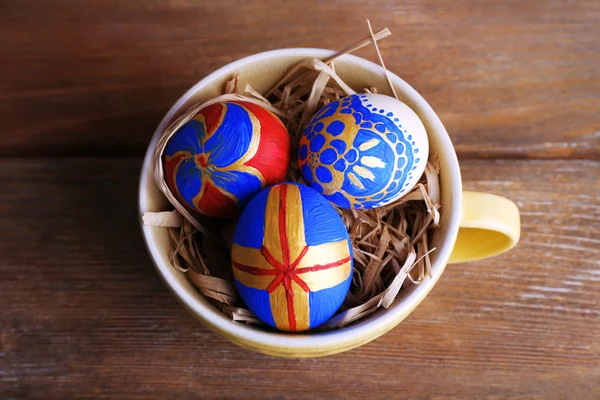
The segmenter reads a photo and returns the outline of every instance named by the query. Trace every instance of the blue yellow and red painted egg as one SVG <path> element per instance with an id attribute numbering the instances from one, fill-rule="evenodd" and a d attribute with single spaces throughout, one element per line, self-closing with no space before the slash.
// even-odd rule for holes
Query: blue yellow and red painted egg
<path id="1" fill-rule="evenodd" d="M 345 298 L 351 282 L 353 260 L 350 239 L 344 224 L 332 205 L 314 190 L 306 186 L 293 183 L 283 183 L 265 189 L 252 199 L 242 214 L 236 228 L 232 249 L 232 264 L 237 288 L 243 299 L 252 312 L 269 325 L 285 331 L 301 331 L 316 327 L 326 321 L 338 310 Z"/>
<path id="2" fill-rule="evenodd" d="M 290 140 L 287 130 L 278 117 L 262 107 L 253 103 L 240 101 L 227 101 L 213 104 L 201 110 L 169 139 L 165 149 L 163 160 L 167 186 L 177 199 L 190 210 L 214 217 L 228 217 L 236 215 L 254 195 L 264 187 L 282 181 L 288 171 Z"/>

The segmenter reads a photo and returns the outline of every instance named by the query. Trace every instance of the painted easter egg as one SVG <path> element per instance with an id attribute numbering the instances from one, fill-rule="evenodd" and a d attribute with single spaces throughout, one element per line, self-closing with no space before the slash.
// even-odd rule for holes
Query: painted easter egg
<path id="1" fill-rule="evenodd" d="M 419 180 L 426 166 L 429 149 L 427 133 L 423 124 L 415 112 L 399 100 L 388 96 L 377 94 L 355 94 L 328 104 L 316 113 L 303 132 L 300 142 L 298 159 L 303 179 L 333 203 L 343 208 L 366 209 L 383 206 L 393 202 L 411 190 Z"/>
<path id="2" fill-rule="evenodd" d="M 232 267 L 237 288 L 249 309 L 264 322 L 281 330 L 290 331 L 302 331 L 316 327 L 331 317 L 341 305 L 350 287 L 353 266 L 352 249 L 348 233 L 342 220 L 330 203 L 312 188 L 294 183 L 283 183 L 264 189 L 251 201 L 241 215 L 234 234 L 232 249 Z"/>
<path id="3" fill-rule="evenodd" d="M 256 193 L 266 186 L 285 180 L 289 162 L 290 140 L 287 130 L 277 116 L 257 104 L 241 101 L 228 101 L 212 104 L 202 109 L 188 122 L 178 129 L 168 141 L 163 156 L 165 179 L 168 187 L 175 197 L 190 210 L 214 217 L 228 217 L 236 215 Z"/>

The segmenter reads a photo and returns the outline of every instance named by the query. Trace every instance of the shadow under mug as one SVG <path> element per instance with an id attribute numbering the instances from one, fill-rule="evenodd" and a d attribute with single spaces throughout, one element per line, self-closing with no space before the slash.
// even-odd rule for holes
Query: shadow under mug
<path id="1" fill-rule="evenodd" d="M 432 275 L 420 283 L 401 290 L 390 309 L 382 309 L 346 327 L 328 332 L 288 333 L 272 331 L 235 322 L 228 318 L 193 287 L 184 274 L 172 267 L 169 257 L 173 250 L 166 229 L 141 225 L 148 250 L 160 275 L 173 293 L 190 312 L 212 330 L 243 347 L 266 354 L 288 357 L 311 357 L 328 355 L 346 351 L 372 341 L 397 325 L 423 300 L 438 280 L 448 263 L 472 261 L 500 254 L 515 246 L 520 237 L 520 218 L 517 206 L 508 199 L 490 194 L 467 191 L 463 192 L 459 165 L 453 145 L 439 118 L 423 97 L 397 75 L 389 74 L 400 99 L 417 113 L 426 127 L 430 144 L 430 156 L 437 156 L 440 167 L 440 227 L 432 233 L 430 247 L 437 248 L 431 255 Z M 154 149 L 159 138 L 168 125 L 193 105 L 222 94 L 226 82 L 239 73 L 239 88 L 244 88 L 248 82 L 259 92 L 264 93 L 293 65 L 309 57 L 322 59 L 336 53 L 330 50 L 305 48 L 273 50 L 241 59 L 223 67 L 201 80 L 179 99 L 166 115 L 155 132 L 147 151 L 141 173 L 139 192 L 140 223 L 143 212 L 168 210 L 169 204 L 154 182 L 152 161 Z M 345 82 L 357 90 L 375 85 L 382 94 L 391 95 L 383 70 L 379 65 L 352 55 L 345 55 L 335 61 L 336 71 Z"/>

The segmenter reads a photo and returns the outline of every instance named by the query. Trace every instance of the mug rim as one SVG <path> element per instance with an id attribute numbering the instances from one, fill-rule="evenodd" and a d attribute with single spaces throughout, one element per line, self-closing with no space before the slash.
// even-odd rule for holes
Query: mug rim
<path id="1" fill-rule="evenodd" d="M 234 322 L 219 311 L 195 298 L 175 277 L 176 270 L 170 265 L 162 261 L 158 248 L 152 237 L 151 227 L 143 225 L 142 216 L 148 209 L 147 184 L 155 184 L 149 171 L 152 167 L 154 148 L 167 125 L 191 97 L 214 80 L 226 75 L 234 74 L 241 66 L 260 60 L 291 56 L 324 58 L 333 55 L 336 51 L 317 48 L 286 48 L 263 52 L 245 57 L 228 64 L 209 74 L 194 85 L 179 98 L 163 118 L 154 133 L 146 151 L 140 175 L 138 198 L 138 216 L 147 249 L 159 274 L 176 298 L 197 318 L 203 322 L 211 329 L 227 337 L 230 341 L 247 348 L 267 354 L 295 356 L 315 356 L 338 353 L 364 344 L 382 335 L 394 327 L 413 311 L 435 285 L 447 265 L 458 234 L 459 225 L 461 214 L 460 209 L 462 201 L 462 183 L 458 161 L 454 147 L 446 130 L 436 113 L 421 95 L 411 86 L 395 74 L 388 71 L 391 80 L 394 85 L 401 88 L 404 95 L 419 106 L 429 123 L 435 126 L 440 146 L 448 160 L 447 172 L 450 176 L 452 201 L 455 209 L 451 213 L 443 241 L 432 269 L 435 273 L 431 278 L 422 282 L 396 306 L 381 312 L 370 320 L 356 325 L 326 332 L 293 334 L 263 331 L 247 325 Z M 378 74 L 384 74 L 383 69 L 380 65 L 351 54 L 347 54 L 339 58 L 347 62 Z"/>

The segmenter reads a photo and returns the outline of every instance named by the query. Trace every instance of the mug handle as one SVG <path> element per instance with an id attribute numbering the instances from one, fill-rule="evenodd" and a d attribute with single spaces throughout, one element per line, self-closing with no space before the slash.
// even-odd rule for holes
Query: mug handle
<path id="1" fill-rule="evenodd" d="M 449 263 L 458 263 L 479 260 L 503 253 L 514 247 L 518 243 L 520 235 L 520 217 L 517 205 L 509 199 L 491 194 L 471 191 L 463 191 L 462 214 L 458 236 L 450 258 Z"/>

